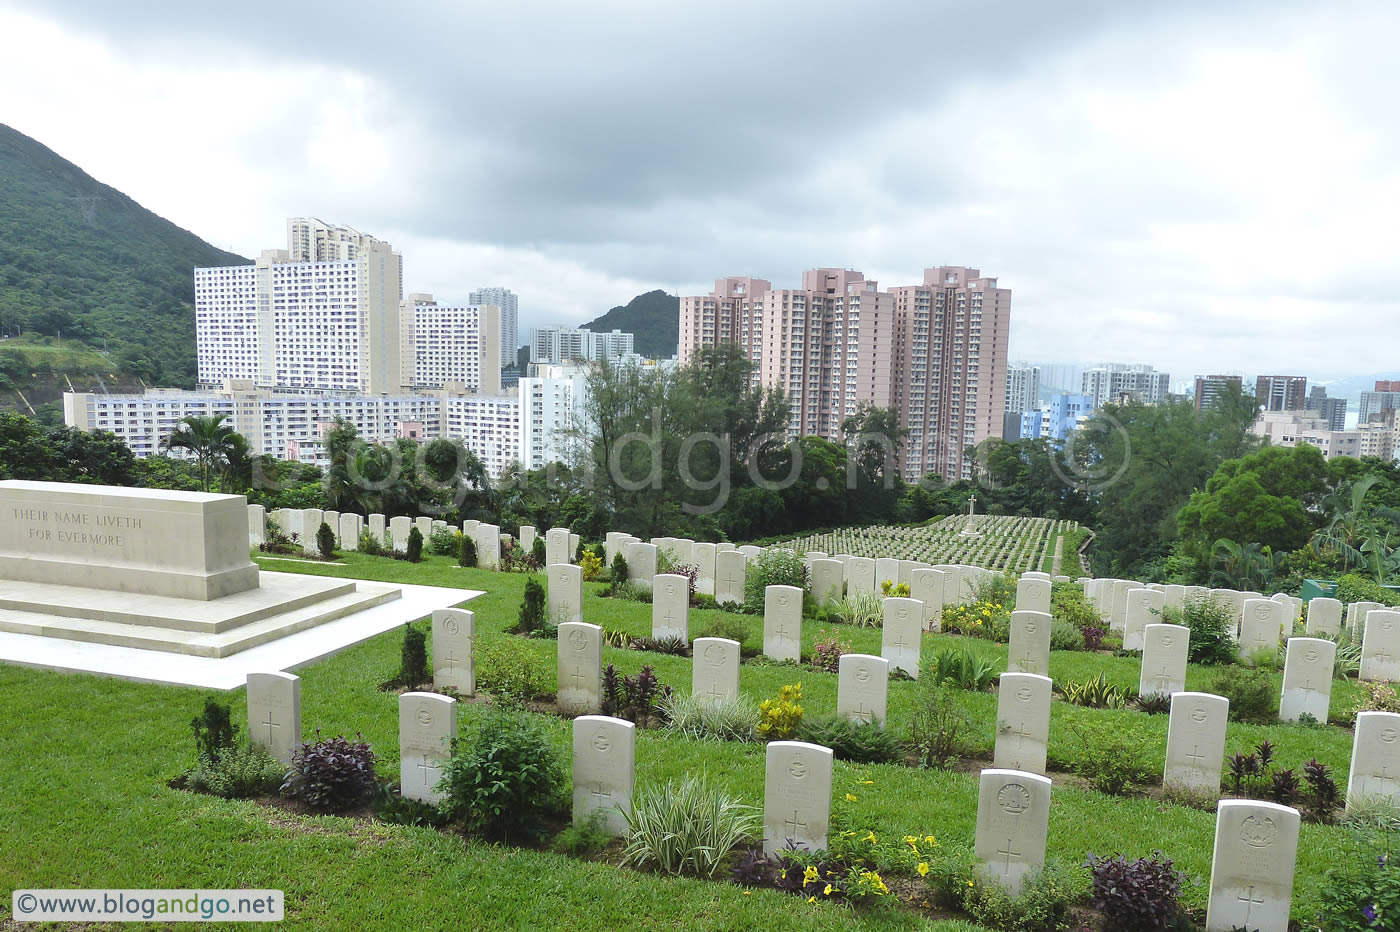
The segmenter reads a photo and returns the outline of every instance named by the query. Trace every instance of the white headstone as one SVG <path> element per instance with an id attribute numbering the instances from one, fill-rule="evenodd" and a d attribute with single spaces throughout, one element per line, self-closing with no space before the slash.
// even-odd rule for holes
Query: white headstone
<path id="1" fill-rule="evenodd" d="M 451 754 L 451 740 L 456 735 L 457 717 L 457 700 L 436 693 L 406 692 L 399 697 L 400 785 L 403 797 L 430 803 L 440 802 L 446 795 L 436 789 Z"/>
<path id="2" fill-rule="evenodd" d="M 426 548 L 431 537 L 433 521 L 429 516 L 420 516 L 415 518 L 413 524 L 418 529 Z"/>
<path id="3" fill-rule="evenodd" d="M 914 677 L 918 677 L 922 651 L 924 606 L 917 599 L 903 597 L 891 597 L 882 599 L 882 613 L 881 656 L 890 662 L 891 668 L 902 670 Z"/>
<path id="4" fill-rule="evenodd" d="M 303 552 L 309 555 L 319 555 L 318 540 L 318 533 L 323 520 L 323 512 L 319 509 L 303 509 L 302 514 L 302 527 L 303 531 L 300 541 L 302 545 Z"/>
<path id="5" fill-rule="evenodd" d="M 1134 589 L 1143 588 L 1138 582 L 1126 580 L 1113 580 L 1109 619 L 1111 631 L 1122 632 L 1126 624 L 1127 602 L 1127 593 Z"/>
<path id="6" fill-rule="evenodd" d="M 1045 773 L 1052 685 L 1050 677 L 1029 673 L 1006 673 L 1001 675 L 998 692 L 998 713 L 994 751 L 994 767 Z"/>
<path id="7" fill-rule="evenodd" d="M 1215 794 L 1219 793 L 1224 754 L 1229 703 L 1224 697 L 1198 692 L 1178 692 L 1171 695 L 1168 736 L 1163 785 L 1195 792 Z"/>
<path id="8" fill-rule="evenodd" d="M 843 597 L 844 575 L 844 566 L 840 561 L 826 558 L 816 558 L 810 562 L 811 580 L 811 590 L 814 598 L 818 604 L 830 601 L 839 601 Z"/>
<path id="9" fill-rule="evenodd" d="M 1277 652 L 1281 635 L 1284 631 L 1289 607 L 1272 599 L 1247 599 L 1243 605 L 1239 638 L 1239 653 L 1241 658 L 1247 661 L 1258 651 Z"/>
<path id="10" fill-rule="evenodd" d="M 501 559 L 501 549 L 500 530 L 498 525 L 482 523 L 477 527 L 475 541 L 477 552 L 477 566 L 482 569 L 499 570 Z"/>
<path id="11" fill-rule="evenodd" d="M 265 542 L 266 514 L 264 506 L 260 504 L 249 504 L 247 508 L 249 543 L 250 548 L 257 548 Z"/>
<path id="12" fill-rule="evenodd" d="M 1380 603 L 1368 601 L 1352 602 L 1347 605 L 1345 626 L 1351 634 L 1352 644 L 1359 642 L 1365 625 L 1365 618 L 1368 612 L 1374 609 L 1383 609 L 1387 607 Z"/>
<path id="13" fill-rule="evenodd" d="M 1371 609 L 1365 614 L 1359 680 L 1394 682 L 1400 680 L 1400 612 L 1384 609 Z"/>
<path id="14" fill-rule="evenodd" d="M 717 553 L 714 543 L 698 542 L 692 546 L 692 558 L 697 570 L 696 581 L 696 590 L 697 594 L 713 596 L 715 592 L 716 559 Z"/>
<path id="15" fill-rule="evenodd" d="M 975 852 L 985 875 L 1001 884 L 1014 894 L 1018 893 L 1028 874 L 1044 865 L 1052 782 L 1042 775 L 1014 769 L 993 768 L 981 770 L 976 821 Z"/>
<path id="16" fill-rule="evenodd" d="M 558 627 L 558 678 L 556 705 L 560 712 L 567 714 L 597 713 L 601 705 L 601 657 L 602 631 L 601 626 L 579 622 L 566 622 Z"/>
<path id="17" fill-rule="evenodd" d="M 941 620 L 944 598 L 944 589 L 947 576 L 944 571 L 932 568 L 919 568 L 912 573 L 911 597 L 923 604 L 923 625 L 925 630 L 936 631 L 941 630 Z"/>
<path id="18" fill-rule="evenodd" d="M 1186 586 L 1178 584 L 1167 584 L 1164 588 L 1164 608 L 1180 609 L 1182 606 L 1186 597 Z"/>
<path id="19" fill-rule="evenodd" d="M 1400 805 L 1400 713 L 1364 711 L 1357 713 L 1349 773 L 1346 804 L 1349 809 L 1360 800 L 1375 798 L 1385 799 L 1396 805 Z"/>
<path id="20" fill-rule="evenodd" d="M 716 556 L 715 599 L 718 604 L 732 603 L 740 605 L 744 604 L 747 557 L 737 550 L 718 550 Z"/>
<path id="21" fill-rule="evenodd" d="M 697 638 L 693 643 L 693 670 L 692 695 L 699 700 L 717 702 L 735 699 L 739 695 L 740 643 L 729 639 L 719 638 Z"/>
<path id="22" fill-rule="evenodd" d="M 737 550 L 742 553 L 747 557 L 752 559 L 757 557 L 762 553 L 762 548 L 752 545 L 744 545 L 737 547 Z"/>
<path id="23" fill-rule="evenodd" d="M 652 616 L 652 638 L 679 638 L 689 644 L 688 617 L 690 580 L 687 576 L 676 574 L 660 574 L 653 577 Z"/>
<path id="24" fill-rule="evenodd" d="M 1150 589 L 1142 588 L 1127 591 L 1125 606 L 1125 624 L 1123 636 L 1123 649 L 1139 651 L 1143 649 L 1143 636 L 1146 625 L 1161 621 L 1161 612 L 1164 602 L 1164 593 Z"/>
<path id="25" fill-rule="evenodd" d="M 1315 721 L 1324 724 L 1328 721 L 1331 685 L 1337 644 L 1327 639 L 1296 637 L 1287 641 L 1284 673 L 1279 715 L 1280 721 L 1297 722 L 1303 713 L 1311 715 Z"/>
<path id="26" fill-rule="evenodd" d="M 249 673 L 247 679 L 248 734 L 251 741 L 264 745 L 276 759 L 284 763 L 289 763 L 295 750 L 302 745 L 299 677 L 283 672 Z"/>
<path id="27" fill-rule="evenodd" d="M 349 512 L 340 514 L 339 523 L 339 533 L 342 549 L 353 550 L 358 549 L 363 526 L 363 519 L 361 515 Z"/>
<path id="28" fill-rule="evenodd" d="M 1017 582 L 1015 606 L 1017 610 L 1050 613 L 1051 609 L 1051 581 L 1035 578 L 1029 578 L 1024 574 Z"/>
<path id="29" fill-rule="evenodd" d="M 775 659 L 801 661 L 801 629 L 803 590 L 794 586 L 774 585 L 765 588 L 763 654 Z"/>
<path id="30" fill-rule="evenodd" d="M 1039 579 L 1048 582 L 1052 582 L 1053 580 L 1050 574 L 1042 571 L 1026 571 L 1021 574 L 1020 578 L 1025 579 Z"/>
<path id="31" fill-rule="evenodd" d="M 570 531 L 566 528 L 553 528 L 545 534 L 546 548 L 546 560 L 547 564 L 559 563 L 563 564 L 572 563 L 569 547 Z M 651 574 L 647 574 L 649 579 Z"/>
<path id="32" fill-rule="evenodd" d="M 368 517 L 368 526 L 372 536 L 379 544 L 383 545 L 385 541 L 385 537 L 387 529 L 386 519 L 383 514 L 371 513 Z"/>
<path id="33" fill-rule="evenodd" d="M 644 590 L 650 588 L 652 578 L 657 572 L 657 549 L 655 545 L 649 543 L 637 542 L 628 545 L 625 552 L 625 558 L 628 565 L 629 581 L 635 586 Z"/>
<path id="34" fill-rule="evenodd" d="M 432 614 L 432 656 L 434 689 L 451 689 L 462 696 L 472 696 L 475 692 L 474 665 L 474 615 L 471 611 L 453 608 L 437 609 Z"/>
<path id="35" fill-rule="evenodd" d="M 397 552 L 406 552 L 411 529 L 413 525 L 411 520 L 405 516 L 397 516 L 390 519 L 389 524 L 389 532 L 393 540 L 393 549 Z"/>
<path id="36" fill-rule="evenodd" d="M 1143 637 L 1143 652 L 1140 668 L 1139 694 L 1145 697 L 1152 694 L 1168 696 L 1184 690 L 1188 662 L 1190 629 L 1180 625 L 1153 623 L 1145 627 Z"/>
<path id="37" fill-rule="evenodd" d="M 635 725 L 628 721 L 603 715 L 582 715 L 573 720 L 573 798 L 572 815 L 575 823 L 584 824 L 597 810 L 604 813 L 606 830 L 613 835 L 624 835 L 628 829 L 625 813 L 630 813 L 635 777 Z"/>
<path id="38" fill-rule="evenodd" d="M 853 653 L 841 655 L 838 662 L 838 686 L 837 715 L 861 722 L 877 722 L 883 726 L 886 716 L 890 662 L 882 657 Z"/>
<path id="39" fill-rule="evenodd" d="M 875 585 L 876 591 L 883 591 L 884 582 L 890 582 L 892 587 L 898 583 L 899 571 L 899 560 L 894 558 L 882 557 L 875 560 Z"/>
<path id="40" fill-rule="evenodd" d="M 844 565 L 844 573 L 848 594 L 867 593 L 878 592 L 878 587 L 875 579 L 876 569 L 876 561 L 866 557 L 852 557 Z"/>
<path id="41" fill-rule="evenodd" d="M 570 533 L 568 546 L 569 550 L 570 562 L 578 556 L 581 541 L 581 536 L 575 533 Z"/>
<path id="42" fill-rule="evenodd" d="M 535 526 L 527 525 L 521 525 L 519 528 L 519 543 L 522 554 L 527 555 L 532 552 L 535 540 L 537 536 L 537 530 Z M 613 553 L 609 552 L 608 557 L 608 565 L 611 566 L 612 558 Z"/>
<path id="43" fill-rule="evenodd" d="M 826 849 L 830 817 L 833 753 L 829 748 L 798 741 L 775 741 L 768 743 L 766 751 L 763 851 L 770 858 L 791 845 L 813 851 Z"/>
<path id="44" fill-rule="evenodd" d="M 693 549 L 696 541 L 686 538 L 675 538 L 672 543 L 672 549 L 676 557 L 676 561 L 678 565 L 694 566 L 694 562 Z"/>
<path id="45" fill-rule="evenodd" d="M 567 622 L 582 622 L 582 567 L 570 564 L 554 564 L 547 567 L 547 600 L 548 620 L 553 624 L 558 625 Z"/>
<path id="46" fill-rule="evenodd" d="M 345 542 L 340 539 L 340 521 L 341 513 L 338 511 L 328 510 L 323 512 L 322 519 L 324 523 L 328 525 L 335 536 L 337 548 L 344 548 Z"/>
<path id="47" fill-rule="evenodd" d="M 902 559 L 898 561 L 898 578 L 897 582 L 912 587 L 912 574 L 919 569 L 926 568 L 930 565 L 919 561 Z"/>
<path id="48" fill-rule="evenodd" d="M 1033 673 L 1048 677 L 1048 666 L 1052 617 L 1049 613 L 1018 610 L 1011 612 L 1008 651 L 1008 671 L 1016 673 Z"/>
<path id="49" fill-rule="evenodd" d="M 1299 812 L 1293 808 L 1267 802 L 1225 798 L 1218 803 L 1206 926 L 1207 932 L 1230 932 L 1236 928 L 1283 931 L 1288 928 L 1300 822 Z"/>
<path id="50" fill-rule="evenodd" d="M 1335 598 L 1325 597 L 1316 597 L 1307 602 L 1307 613 L 1306 630 L 1309 635 L 1328 634 L 1336 634 L 1340 632 L 1344 604 Z"/>

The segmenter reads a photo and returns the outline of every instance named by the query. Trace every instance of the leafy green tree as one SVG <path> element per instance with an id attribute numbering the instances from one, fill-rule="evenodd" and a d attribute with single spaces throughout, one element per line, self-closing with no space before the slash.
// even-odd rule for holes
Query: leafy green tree
<path id="1" fill-rule="evenodd" d="M 189 415 L 181 419 L 177 427 L 163 441 L 162 446 L 167 452 L 174 450 L 185 450 L 193 455 L 200 475 L 202 491 L 208 492 L 215 473 L 228 465 L 230 456 L 235 450 L 236 431 L 226 423 L 227 414 L 217 414 L 208 416 Z"/>

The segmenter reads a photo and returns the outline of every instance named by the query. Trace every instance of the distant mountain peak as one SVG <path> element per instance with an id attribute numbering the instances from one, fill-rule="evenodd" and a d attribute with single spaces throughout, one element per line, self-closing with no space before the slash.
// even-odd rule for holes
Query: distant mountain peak
<path id="1" fill-rule="evenodd" d="M 645 357 L 667 358 L 677 353 L 679 337 L 679 297 L 658 289 L 634 296 L 627 304 L 613 307 L 607 313 L 581 326 L 593 332 L 604 332 L 615 330 L 634 333 L 634 347 L 636 352 Z"/>

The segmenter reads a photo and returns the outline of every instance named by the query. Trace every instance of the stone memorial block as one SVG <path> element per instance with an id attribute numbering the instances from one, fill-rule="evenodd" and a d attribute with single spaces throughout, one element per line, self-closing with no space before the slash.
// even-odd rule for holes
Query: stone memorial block
<path id="1" fill-rule="evenodd" d="M 432 530 L 434 534 L 447 529 L 448 525 L 446 521 L 441 519 L 434 519 L 432 522 Z"/>
<path id="2" fill-rule="evenodd" d="M 764 639 L 763 654 L 779 660 L 801 661 L 801 629 L 803 590 L 795 586 L 775 585 L 766 587 L 764 610 Z"/>
<path id="3" fill-rule="evenodd" d="M 767 744 L 763 822 L 764 828 L 763 851 L 771 858 L 784 848 L 794 846 L 812 851 L 826 849 L 830 817 L 833 753 L 829 748 L 798 741 L 774 741 Z"/>
<path id="4" fill-rule="evenodd" d="M 716 559 L 717 553 L 714 543 L 698 542 L 692 546 L 692 558 L 697 570 L 695 589 L 698 594 L 713 596 L 715 592 Z"/>
<path id="5" fill-rule="evenodd" d="M 451 742 L 457 731 L 457 700 L 436 693 L 406 692 L 399 697 L 400 780 L 402 797 L 429 803 L 439 803 L 446 795 L 436 789 L 451 755 Z"/>
<path id="6" fill-rule="evenodd" d="M 1051 585 L 1050 581 L 1023 575 L 1017 582 L 1015 606 L 1017 610 L 1050 613 L 1051 609 Z"/>
<path id="7" fill-rule="evenodd" d="M 432 611 L 432 656 L 434 689 L 451 689 L 460 695 L 471 696 L 475 694 L 474 665 L 474 613 L 465 609 L 447 608 Z"/>
<path id="8" fill-rule="evenodd" d="M 898 561 L 898 578 L 897 582 L 905 585 L 912 586 L 912 575 L 916 570 L 924 568 L 931 568 L 929 564 L 924 563 L 920 561 L 902 559 Z"/>
<path id="9" fill-rule="evenodd" d="M 384 545 L 387 529 L 386 518 L 383 514 L 371 513 L 368 517 L 368 526 L 371 534 L 378 543 Z"/>
<path id="10" fill-rule="evenodd" d="M 1229 702 L 1223 697 L 1205 693 L 1183 691 L 1172 694 L 1171 699 L 1163 785 L 1200 793 L 1219 794 L 1228 718 Z"/>
<path id="11" fill-rule="evenodd" d="M 341 512 L 332 510 L 323 511 L 322 518 L 323 522 L 329 526 L 335 538 L 337 549 L 343 549 L 348 545 L 340 538 L 340 524 Z M 353 542 L 348 546 L 353 547 Z"/>
<path id="12" fill-rule="evenodd" d="M 1371 609 L 1365 614 L 1359 680 L 1394 682 L 1400 680 L 1400 612 L 1386 609 Z"/>
<path id="13" fill-rule="evenodd" d="M 911 590 L 911 598 L 923 603 L 923 625 L 926 630 L 935 631 L 941 630 L 941 622 L 946 574 L 942 571 L 930 567 L 915 570 L 912 577 Z"/>
<path id="14" fill-rule="evenodd" d="M 431 537 L 433 526 L 433 520 L 427 516 L 420 516 L 415 518 L 413 524 L 420 532 L 426 550 Z"/>
<path id="15" fill-rule="evenodd" d="M 269 672 L 247 674 L 247 691 L 248 733 L 250 740 L 266 747 L 276 759 L 284 763 L 291 763 L 293 753 L 302 743 L 299 677 L 283 672 Z"/>
<path id="16" fill-rule="evenodd" d="M 638 589 L 649 590 L 653 577 L 657 574 L 658 550 L 656 546 L 650 543 L 636 542 L 628 545 L 625 552 L 625 558 L 628 565 L 629 581 Z"/>
<path id="17" fill-rule="evenodd" d="M 844 564 L 844 576 L 848 594 L 853 595 L 860 593 L 873 593 L 879 591 L 875 580 L 876 568 L 876 561 L 866 557 L 853 557 Z"/>
<path id="18" fill-rule="evenodd" d="M 1387 607 L 1380 603 L 1369 601 L 1348 603 L 1346 614 L 1346 629 L 1352 633 L 1351 638 L 1353 644 L 1361 640 L 1361 634 L 1364 630 L 1366 616 L 1372 609 L 1383 609 Z"/>
<path id="19" fill-rule="evenodd" d="M 295 542 L 299 543 L 305 539 L 305 514 L 303 509 L 278 509 L 279 525 L 286 537 Z"/>
<path id="20" fill-rule="evenodd" d="M 685 538 L 673 539 L 672 549 L 676 557 L 678 564 L 687 565 L 694 565 L 694 560 L 693 549 L 696 541 Z"/>
<path id="21" fill-rule="evenodd" d="M 1324 634 L 1338 634 L 1341 630 L 1343 603 L 1332 597 L 1316 597 L 1307 602 L 1307 611 L 1306 630 L 1309 635 Z"/>
<path id="22" fill-rule="evenodd" d="M 1125 624 L 1123 638 L 1124 650 L 1142 650 L 1145 626 L 1161 621 L 1161 612 L 1164 602 L 1164 593 L 1152 589 L 1142 588 L 1128 591 L 1126 599 Z"/>
<path id="23" fill-rule="evenodd" d="M 715 599 L 718 604 L 732 603 L 740 605 L 744 604 L 747 557 L 737 550 L 718 550 L 716 556 Z"/>
<path id="24" fill-rule="evenodd" d="M 943 608 L 962 604 L 961 590 L 962 586 L 962 575 L 960 566 L 950 564 L 938 564 L 931 567 L 944 573 L 944 597 Z"/>
<path id="25" fill-rule="evenodd" d="M 1317 722 L 1325 724 L 1328 719 L 1331 684 L 1337 644 L 1329 640 L 1295 636 L 1287 641 L 1279 717 L 1280 721 L 1297 722 L 1302 714 L 1310 714 Z"/>
<path id="26" fill-rule="evenodd" d="M 303 531 L 300 540 L 304 554 L 315 556 L 319 556 L 319 549 L 317 539 L 320 527 L 324 520 L 324 512 L 319 509 L 302 509 L 301 527 Z"/>
<path id="27" fill-rule="evenodd" d="M 571 714 L 597 713 L 601 705 L 601 660 L 602 630 L 600 626 L 581 622 L 566 622 L 558 627 L 558 678 L 556 706 L 562 713 Z"/>
<path id="28" fill-rule="evenodd" d="M 569 550 L 570 531 L 566 528 L 553 528 L 545 534 L 546 548 L 546 564 L 567 564 L 573 562 Z M 653 567 L 652 572 L 647 574 L 648 580 L 655 571 Z M 631 562 L 629 558 L 629 571 L 631 568 Z"/>
<path id="29" fill-rule="evenodd" d="M 1134 581 L 1122 580 L 1114 580 L 1110 619 L 1110 629 L 1119 632 L 1123 632 L 1126 626 L 1127 608 L 1127 593 L 1135 589 L 1143 588 L 1140 584 Z"/>
<path id="30" fill-rule="evenodd" d="M 475 534 L 481 522 L 477 519 L 468 519 L 463 521 L 462 527 L 462 531 L 465 536 L 471 536 L 475 541 Z"/>
<path id="31" fill-rule="evenodd" d="M 606 560 L 609 566 L 617 554 L 622 552 L 620 542 L 625 538 L 629 536 L 626 532 L 614 531 L 610 531 L 605 534 L 604 545 Z M 524 531 L 522 527 L 522 536 Z"/>
<path id="32" fill-rule="evenodd" d="M 810 569 L 811 591 L 818 604 L 830 601 L 839 601 L 843 598 L 844 568 L 840 561 L 824 558 L 811 560 Z"/>
<path id="33" fill-rule="evenodd" d="M 1030 673 L 1049 676 L 1048 666 L 1052 617 L 1048 612 L 1018 610 L 1011 612 L 1008 651 L 1008 671 L 1015 673 Z"/>
<path id="34" fill-rule="evenodd" d="M 477 550 L 477 568 L 492 570 L 499 570 L 501 559 L 501 548 L 500 529 L 498 525 L 482 523 L 477 527 L 475 542 Z"/>
<path id="35" fill-rule="evenodd" d="M 1154 695 L 1170 695 L 1184 690 L 1189 652 L 1190 629 L 1184 626 L 1152 622 L 1145 627 L 1143 635 L 1143 654 L 1140 667 L 1139 694 L 1143 696 Z"/>
<path id="36" fill-rule="evenodd" d="M 1147 583 L 1143 587 L 1155 591 L 1164 592 L 1165 588 L 1163 584 L 1157 583 Z"/>
<path id="37" fill-rule="evenodd" d="M 615 837 L 627 833 L 626 813 L 630 813 L 635 777 L 635 725 L 629 721 L 602 715 L 582 715 L 573 720 L 573 794 L 572 817 L 576 824 L 585 824 L 595 811 L 603 811 L 605 829 Z"/>
<path id="38" fill-rule="evenodd" d="M 249 504 L 247 508 L 248 534 L 250 548 L 257 548 L 266 542 L 266 512 L 264 506 L 260 504 Z"/>
<path id="39" fill-rule="evenodd" d="M 738 549 L 732 542 L 723 541 L 715 543 L 717 553 L 724 551 L 734 551 Z"/>
<path id="40" fill-rule="evenodd" d="M 1235 928 L 1282 931 L 1288 928 L 1300 822 L 1299 810 L 1267 802 L 1238 799 L 1223 799 L 1218 803 L 1206 926 L 1207 932 L 1230 932 Z"/>
<path id="41" fill-rule="evenodd" d="M 883 557 L 876 559 L 875 582 L 875 588 L 877 592 L 883 591 L 883 585 L 887 580 L 892 586 L 898 583 L 899 571 L 899 561 L 894 558 Z"/>
<path id="42" fill-rule="evenodd" d="M 1373 711 L 1362 711 L 1357 714 L 1348 780 L 1346 804 L 1348 809 L 1362 800 L 1378 798 L 1388 800 L 1393 804 L 1400 805 L 1400 713 Z"/>
<path id="43" fill-rule="evenodd" d="M 653 579 L 652 616 L 652 637 L 657 639 L 666 638 L 678 638 L 689 644 L 688 621 L 689 593 L 690 581 L 687 576 L 678 574 L 658 574 Z"/>
<path id="44" fill-rule="evenodd" d="M 850 653 L 841 655 L 838 662 L 838 688 L 837 715 L 861 722 L 876 722 L 883 726 L 886 716 L 890 663 L 887 659 L 870 655 Z"/>
<path id="45" fill-rule="evenodd" d="M 362 532 L 363 524 L 363 518 L 360 514 L 346 512 L 339 516 L 339 534 L 342 548 L 348 550 L 357 550 Z"/>
<path id="46" fill-rule="evenodd" d="M 1164 588 L 1164 608 L 1180 609 L 1182 606 L 1186 597 L 1186 586 L 1178 584 L 1167 584 Z"/>
<path id="47" fill-rule="evenodd" d="M 1053 582 L 1052 576 L 1048 573 L 1041 571 L 1025 571 L 1020 576 L 1021 579 L 1039 579 L 1048 582 Z"/>
<path id="48" fill-rule="evenodd" d="M 527 525 L 521 525 L 519 528 L 519 543 L 522 554 L 527 555 L 532 552 L 535 540 L 537 536 L 537 530 L 535 526 Z M 611 567 L 614 551 L 609 551 L 607 557 L 608 568 Z"/>
<path id="49" fill-rule="evenodd" d="M 892 668 L 900 669 L 914 677 L 918 677 L 921 659 L 924 607 L 918 600 L 912 598 L 890 597 L 882 600 L 882 639 L 881 656 L 890 662 Z"/>
<path id="50" fill-rule="evenodd" d="M 570 562 L 577 558 L 581 542 L 581 536 L 575 533 L 570 533 L 568 546 L 569 550 Z"/>
<path id="51" fill-rule="evenodd" d="M 1014 895 L 1019 892 L 1027 874 L 1043 866 L 1045 860 L 1052 781 L 1042 775 L 1011 769 L 994 768 L 981 770 L 976 821 L 975 854 L 986 876 L 998 882 Z"/>
<path id="52" fill-rule="evenodd" d="M 994 752 L 994 767 L 1044 774 L 1046 763 L 1052 684 L 1050 677 L 1029 673 L 1004 673 L 1000 678 L 998 693 L 998 714 Z"/>
<path id="53" fill-rule="evenodd" d="M 557 625 L 567 622 L 582 622 L 582 568 L 572 564 L 554 564 L 547 567 L 547 606 L 549 622 Z"/>
<path id="54" fill-rule="evenodd" d="M 1239 634 L 1239 652 L 1242 659 L 1248 661 L 1256 651 L 1274 652 L 1278 648 L 1281 635 L 1285 629 L 1288 607 L 1271 599 L 1248 599 L 1244 603 Z"/>
<path id="55" fill-rule="evenodd" d="M 964 604 L 972 602 L 976 599 L 977 588 L 985 581 L 987 574 L 981 567 L 963 565 L 959 565 L 959 603 Z"/>
<path id="56" fill-rule="evenodd" d="M 393 540 L 393 549 L 397 552 L 406 552 L 411 528 L 413 527 L 412 521 L 407 516 L 397 516 L 390 519 L 389 526 L 389 532 Z"/>
<path id="57" fill-rule="evenodd" d="M 1067 583 L 1074 581 L 1068 575 L 1064 575 L 1060 575 L 1053 577 L 1052 582 Z"/>
<path id="58" fill-rule="evenodd" d="M 762 548 L 752 545 L 745 545 L 735 548 L 740 552 L 750 559 L 758 557 L 762 553 Z"/>
<path id="59" fill-rule="evenodd" d="M 722 638 L 697 638 L 693 643 L 693 670 L 692 695 L 698 699 L 710 702 L 718 702 L 736 699 L 739 693 L 740 642 Z"/>

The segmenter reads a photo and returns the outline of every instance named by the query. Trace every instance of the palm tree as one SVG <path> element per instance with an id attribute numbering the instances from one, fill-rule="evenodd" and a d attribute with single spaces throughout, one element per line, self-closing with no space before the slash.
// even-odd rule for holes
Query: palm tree
<path id="1" fill-rule="evenodd" d="M 1213 549 L 1212 562 L 1211 585 L 1232 588 L 1249 588 L 1251 584 L 1265 575 L 1265 566 L 1272 563 L 1271 557 L 1265 555 L 1259 543 L 1251 542 L 1243 545 L 1223 538 L 1216 541 Z"/>
<path id="2" fill-rule="evenodd" d="M 1367 534 L 1371 513 L 1365 502 L 1369 490 L 1380 480 L 1378 475 L 1371 473 L 1329 495 L 1322 503 L 1324 508 L 1333 514 L 1328 524 L 1314 533 L 1312 542 L 1321 550 L 1334 550 L 1341 556 L 1344 571 L 1350 569 L 1353 563 L 1360 564 L 1366 561 L 1360 548 Z"/>
<path id="3" fill-rule="evenodd" d="M 238 436 L 236 431 L 224 422 L 228 415 L 217 414 L 210 416 L 186 416 L 165 440 L 163 446 L 166 452 L 177 449 L 187 451 L 193 455 L 200 473 L 203 491 L 208 492 L 215 471 L 226 466 L 238 447 L 234 438 Z"/>

